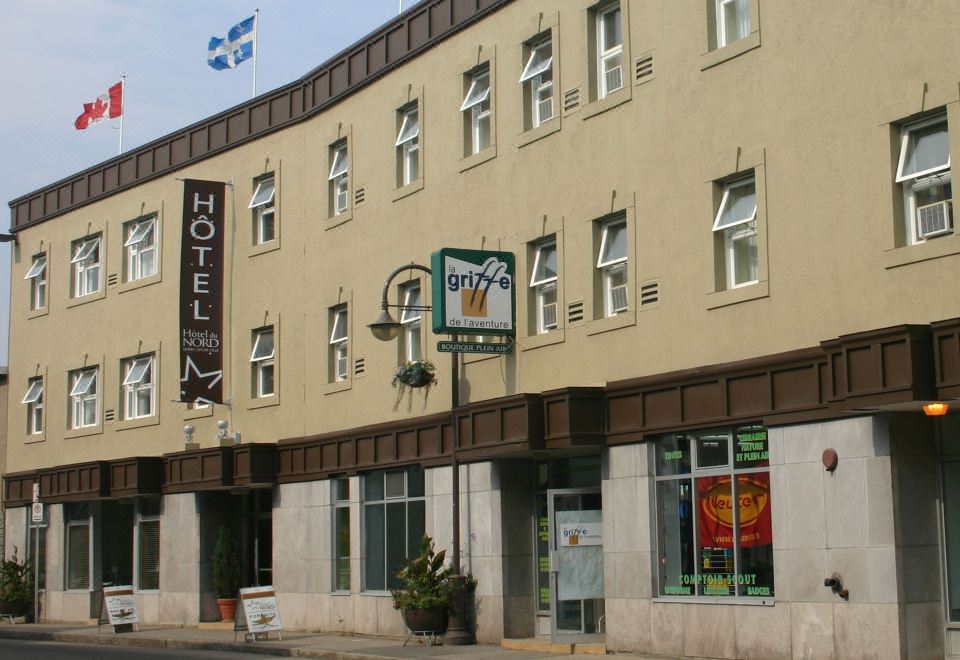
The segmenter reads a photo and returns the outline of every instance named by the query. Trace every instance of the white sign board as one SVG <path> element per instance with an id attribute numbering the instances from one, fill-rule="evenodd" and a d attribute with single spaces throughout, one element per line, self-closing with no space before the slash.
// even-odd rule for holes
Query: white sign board
<path id="1" fill-rule="evenodd" d="M 36 502 L 31 505 L 31 522 L 38 523 L 43 522 L 44 516 L 44 507 L 43 503 Z"/>
<path id="2" fill-rule="evenodd" d="M 579 522 L 575 523 L 561 523 L 559 526 L 558 541 L 560 546 L 564 547 L 569 546 L 585 546 L 602 545 L 602 522 Z"/>
<path id="3" fill-rule="evenodd" d="M 33 497 L 32 501 L 35 503 L 39 503 L 40 493 L 40 487 L 39 483 L 33 483 Z"/>
<path id="4" fill-rule="evenodd" d="M 274 588 L 270 586 L 261 586 L 240 589 L 240 597 L 247 628 L 250 633 L 258 633 L 282 630 L 282 626 Z"/>
<path id="5" fill-rule="evenodd" d="M 122 586 L 104 587 L 103 590 L 105 607 L 108 613 L 109 624 L 115 626 L 127 624 L 140 623 L 132 585 L 120 585 Z"/>
<path id="6" fill-rule="evenodd" d="M 512 336 L 515 332 L 514 255 L 509 252 L 444 248 L 432 254 L 431 259 L 433 295 L 433 332 Z"/>

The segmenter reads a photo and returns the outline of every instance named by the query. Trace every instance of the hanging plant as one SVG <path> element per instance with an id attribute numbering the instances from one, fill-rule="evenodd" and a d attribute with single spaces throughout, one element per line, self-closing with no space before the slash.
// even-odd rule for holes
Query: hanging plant
<path id="1" fill-rule="evenodd" d="M 424 407 L 426 404 L 430 389 L 436 382 L 435 367 L 429 360 L 409 361 L 398 367 L 391 381 L 392 388 L 398 389 L 398 393 L 394 408 L 396 410 L 405 393 L 409 392 L 408 400 L 412 405 L 412 392 L 416 389 L 422 389 L 424 393 Z"/>

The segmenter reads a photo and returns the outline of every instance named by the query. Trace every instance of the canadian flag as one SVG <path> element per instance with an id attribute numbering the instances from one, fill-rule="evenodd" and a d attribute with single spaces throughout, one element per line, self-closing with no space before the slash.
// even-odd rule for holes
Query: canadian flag
<path id="1" fill-rule="evenodd" d="M 77 130 L 84 130 L 91 124 L 111 118 L 116 118 L 122 116 L 123 96 L 123 82 L 118 82 L 97 98 L 93 103 L 83 103 L 84 112 L 75 120 L 75 126 Z"/>

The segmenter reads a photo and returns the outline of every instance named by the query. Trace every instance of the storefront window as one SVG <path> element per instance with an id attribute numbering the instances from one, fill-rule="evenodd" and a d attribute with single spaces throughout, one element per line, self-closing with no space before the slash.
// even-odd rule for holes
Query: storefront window
<path id="1" fill-rule="evenodd" d="M 90 529 L 91 523 L 89 507 L 85 504 L 64 504 L 65 526 L 66 586 L 67 590 L 85 590 L 90 588 Z"/>
<path id="2" fill-rule="evenodd" d="M 424 474 L 419 465 L 397 470 L 382 470 L 369 473 L 363 476 L 363 502 L 364 588 L 368 591 L 381 591 L 400 585 L 395 574 L 409 558 L 418 555 L 425 528 Z"/>
<path id="3" fill-rule="evenodd" d="M 662 436 L 656 440 L 656 510 L 659 556 L 658 579 L 660 596 L 680 596 L 770 598 L 774 596 L 772 531 L 767 430 L 755 425 Z"/>
<path id="4" fill-rule="evenodd" d="M 43 522 L 32 522 L 30 508 L 26 506 L 26 514 L 29 525 L 29 532 L 27 537 L 25 558 L 31 560 L 33 566 L 37 567 L 38 589 L 42 590 L 46 589 L 46 553 L 48 520 L 47 515 L 48 507 L 44 507 Z"/>
<path id="5" fill-rule="evenodd" d="M 334 589 L 338 591 L 350 591 L 350 482 L 348 477 L 337 477 L 332 480 L 333 488 L 334 514 Z"/>

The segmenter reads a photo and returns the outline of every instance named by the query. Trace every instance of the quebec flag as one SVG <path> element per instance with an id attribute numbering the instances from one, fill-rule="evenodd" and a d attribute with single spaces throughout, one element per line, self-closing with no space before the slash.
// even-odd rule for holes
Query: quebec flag
<path id="1" fill-rule="evenodd" d="M 254 53 L 254 40 L 255 14 L 238 23 L 229 30 L 225 39 L 211 37 L 208 49 L 208 63 L 210 67 L 219 70 L 234 68 L 242 62 L 253 57 Z"/>

